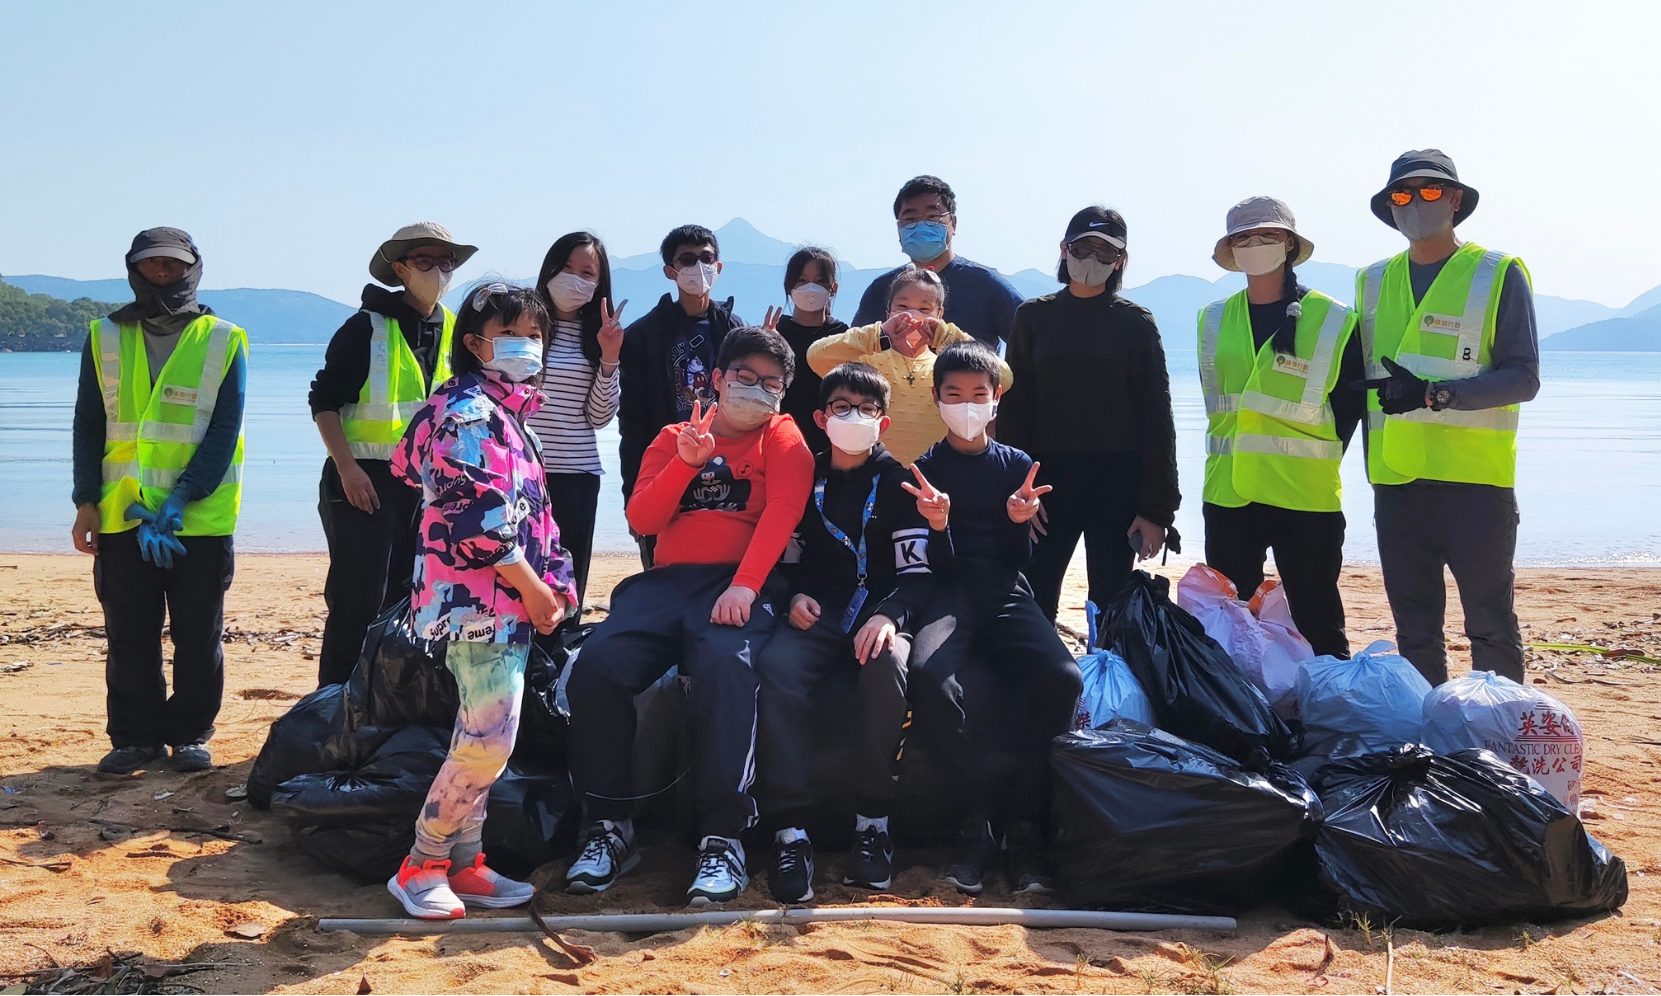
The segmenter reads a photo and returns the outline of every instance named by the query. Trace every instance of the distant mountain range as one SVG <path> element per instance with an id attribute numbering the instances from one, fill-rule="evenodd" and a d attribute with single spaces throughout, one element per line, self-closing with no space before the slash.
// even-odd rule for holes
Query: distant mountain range
<path id="1" fill-rule="evenodd" d="M 1590 350 L 1661 350 L 1661 287 L 1654 288 L 1619 310 L 1593 302 L 1536 294 L 1535 305 L 1543 349 Z M 220 314 L 246 328 L 253 343 L 324 343 L 356 308 L 313 293 L 289 290 L 239 288 L 201 291 L 201 299 Z M 737 312 L 748 321 L 760 321 L 767 306 L 787 304 L 783 283 L 783 266 L 798 246 L 766 235 L 739 217 L 717 229 L 724 269 L 714 292 L 719 299 L 734 298 Z M 1229 273 L 1212 280 L 1186 275 L 1164 276 L 1125 290 L 1124 296 L 1151 309 L 1172 348 L 1191 346 L 1196 313 L 1204 306 L 1245 286 L 1242 275 Z M 674 286 L 661 273 L 661 258 L 655 252 L 611 259 L 615 300 L 630 302 L 623 315 L 626 322 L 640 317 Z M 4 281 L 26 291 L 71 300 L 78 298 L 118 302 L 132 299 L 126 279 L 83 281 L 47 276 L 6 276 Z M 1348 302 L 1354 295 L 1355 267 L 1314 261 L 1297 268 L 1302 283 Z M 850 320 L 867 285 L 891 267 L 859 269 L 844 264 L 839 274 L 839 292 L 832 310 L 842 320 Z M 1049 294 L 1059 289 L 1053 273 L 1031 267 L 1005 276 L 1024 298 Z M 464 285 L 448 294 L 445 302 L 455 309 L 464 291 Z M 471 273 L 467 285 L 487 275 Z M 528 283 L 530 275 L 509 279 Z"/>

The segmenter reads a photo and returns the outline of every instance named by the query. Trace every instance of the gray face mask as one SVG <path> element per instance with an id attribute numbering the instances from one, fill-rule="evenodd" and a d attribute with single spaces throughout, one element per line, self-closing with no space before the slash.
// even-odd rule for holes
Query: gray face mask
<path id="1" fill-rule="evenodd" d="M 747 431 L 763 424 L 778 411 L 781 399 L 769 393 L 758 385 L 745 385 L 728 380 L 718 403 L 730 423 L 742 431 Z"/>
<path id="2" fill-rule="evenodd" d="M 1391 206 L 1392 216 L 1400 232 L 1411 241 L 1423 241 L 1441 236 L 1452 228 L 1454 212 L 1451 196 L 1437 201 L 1427 202 L 1416 196 L 1406 207 Z"/>
<path id="3" fill-rule="evenodd" d="M 1071 280 L 1091 286 L 1101 286 L 1108 282 L 1117 268 L 1118 263 L 1110 264 L 1103 263 L 1091 256 L 1081 260 L 1066 253 L 1065 263 L 1068 274 Z"/>

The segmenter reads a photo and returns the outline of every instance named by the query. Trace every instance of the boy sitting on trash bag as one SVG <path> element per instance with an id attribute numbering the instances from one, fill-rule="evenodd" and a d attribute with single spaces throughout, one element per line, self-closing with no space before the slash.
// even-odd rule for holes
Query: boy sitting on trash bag
<path id="1" fill-rule="evenodd" d="M 1023 572 L 1032 552 L 1030 525 L 1049 486 L 1033 486 L 1038 466 L 1026 453 L 989 438 L 986 428 L 996 415 L 1001 364 L 996 353 L 978 342 L 947 347 L 933 365 L 934 396 L 949 433 L 914 464 L 916 485 L 906 484 L 931 529 L 945 532 L 953 567 L 942 575 L 940 595 L 914 638 L 909 680 L 918 736 L 964 814 L 953 856 L 940 877 L 965 893 L 978 894 L 1002 851 L 1013 892 L 1050 892 L 1053 887 L 1044 852 L 1050 781 L 1049 760 L 1051 739 L 1070 730 L 1082 684 L 1079 668 L 1035 599 Z M 968 732 L 961 669 L 977 655 L 986 666 L 1024 693 L 1026 705 L 1011 721 L 1020 739 L 1020 762 L 1004 793 L 986 783 L 986 744 Z M 1002 847 L 991 830 L 992 801 L 1001 796 L 1005 834 Z"/>
<path id="2" fill-rule="evenodd" d="M 701 844 L 697 870 L 689 894 L 693 907 L 736 899 L 749 883 L 739 833 L 754 824 L 758 812 L 749 790 L 755 772 L 758 682 L 753 662 L 774 630 L 777 609 L 763 587 L 786 547 L 812 489 L 813 458 L 793 420 L 778 411 L 794 372 L 793 350 L 777 331 L 741 326 L 722 339 L 713 376 L 718 399 L 706 412 L 694 401 L 692 420 L 662 428 L 644 456 L 625 515 L 636 534 L 656 537 L 654 567 L 623 581 L 613 592 L 609 617 L 595 629 L 574 664 L 568 686 L 570 771 L 589 822 L 578 857 L 567 870 L 568 892 L 603 892 L 638 861 L 631 815 L 635 784 L 632 764 L 637 721 L 633 699 L 674 666 L 689 680 Z"/>
<path id="3" fill-rule="evenodd" d="M 828 434 L 829 448 L 815 456 L 813 493 L 806 506 L 783 571 L 790 584 L 789 611 L 755 663 L 760 686 L 759 800 L 763 818 L 778 847 L 769 878 L 771 893 L 781 903 L 804 903 L 813 897 L 813 850 L 805 828 L 814 797 L 810 783 L 814 704 L 811 693 L 836 669 L 855 670 L 859 731 L 851 778 L 856 788 L 855 843 L 842 883 L 868 889 L 889 888 L 893 857 L 887 820 L 898 791 L 896 763 L 907 713 L 906 668 L 910 650 L 909 631 L 934 594 L 929 549 L 932 532 L 903 486 L 911 474 L 878 440 L 889 426 L 890 383 L 871 365 L 849 361 L 830 370 L 822 382 L 814 421 Z"/>

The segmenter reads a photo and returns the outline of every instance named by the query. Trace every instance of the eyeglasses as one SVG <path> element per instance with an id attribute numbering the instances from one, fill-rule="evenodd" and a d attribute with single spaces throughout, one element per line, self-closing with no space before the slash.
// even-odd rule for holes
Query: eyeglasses
<path id="1" fill-rule="evenodd" d="M 728 373 L 730 378 L 745 386 L 755 386 L 760 385 L 764 391 L 775 396 L 783 394 L 786 386 L 782 378 L 774 376 L 762 376 L 745 367 L 739 366 L 731 369 Z"/>
<path id="2" fill-rule="evenodd" d="M 683 253 L 675 257 L 675 262 L 679 268 L 685 268 L 700 263 L 707 265 L 713 265 L 719 260 L 715 252 L 707 250 L 699 254 Z"/>
<path id="3" fill-rule="evenodd" d="M 489 303 L 491 297 L 496 294 L 507 294 L 511 289 L 506 283 L 496 282 L 481 287 L 472 295 L 471 306 L 476 311 L 483 311 Z"/>
<path id="4" fill-rule="evenodd" d="M 454 255 L 440 257 L 426 256 L 404 256 L 401 261 L 422 272 L 430 272 L 435 266 L 443 273 L 451 273 L 458 265 Z"/>
<path id="5" fill-rule="evenodd" d="M 881 404 L 873 401 L 868 401 L 856 404 L 844 399 L 837 399 L 827 404 L 827 411 L 833 417 L 845 417 L 851 412 L 857 410 L 862 417 L 869 419 L 876 419 L 881 417 L 885 414 L 885 410 Z"/>
<path id="6" fill-rule="evenodd" d="M 938 212 L 916 217 L 903 217 L 898 220 L 897 224 L 902 227 L 919 222 L 929 222 L 941 224 L 947 224 L 952 217 L 950 213 Z"/>
<path id="7" fill-rule="evenodd" d="M 1441 184 L 1427 184 L 1416 188 L 1403 187 L 1390 190 L 1389 197 L 1391 203 L 1396 206 L 1405 206 L 1412 202 L 1415 190 L 1422 201 L 1433 202 L 1440 200 L 1443 196 L 1446 188 Z"/>
<path id="8" fill-rule="evenodd" d="M 1237 234 L 1228 238 L 1228 243 L 1231 248 L 1241 248 L 1278 243 L 1284 244 L 1288 241 L 1284 234 L 1252 231 Z"/>
<path id="9" fill-rule="evenodd" d="M 1067 250 L 1072 257 L 1081 260 L 1093 257 L 1104 264 L 1111 264 L 1118 261 L 1122 257 L 1123 251 L 1117 247 L 1098 239 L 1092 239 L 1088 241 L 1081 239 L 1068 244 Z"/>

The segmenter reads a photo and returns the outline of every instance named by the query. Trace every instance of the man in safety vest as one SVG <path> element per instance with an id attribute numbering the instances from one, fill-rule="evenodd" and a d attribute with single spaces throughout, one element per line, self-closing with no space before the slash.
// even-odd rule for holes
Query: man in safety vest
<path id="1" fill-rule="evenodd" d="M 328 613 L 319 661 L 319 686 L 346 681 L 357 659 L 369 625 L 380 612 L 406 596 L 415 558 L 414 531 L 421 495 L 391 475 L 388 462 L 411 417 L 436 387 L 450 379 L 451 336 L 456 317 L 440 303 L 455 270 L 477 251 L 475 246 L 457 244 L 444 226 L 426 221 L 402 227 L 378 248 L 368 264 L 371 276 L 381 284 L 402 288 L 401 292 L 369 283 L 362 292 L 362 307 L 333 335 L 308 397 L 312 415 L 329 454 L 321 473 L 319 511 L 331 561 L 324 592 Z"/>
<path id="2" fill-rule="evenodd" d="M 157 228 L 138 233 L 125 260 L 135 301 L 92 323 L 83 354 L 73 428 L 74 501 L 78 509 L 72 535 L 76 550 L 94 555 L 94 587 L 105 611 L 108 732 L 113 748 L 97 766 L 104 773 L 130 774 L 169 757 L 178 771 L 205 771 L 213 765 L 207 746 L 223 696 L 223 603 L 234 569 L 232 538 L 240 506 L 243 454 L 241 431 L 245 389 L 247 334 L 196 301 L 202 261 L 189 235 L 176 228 Z M 163 623 L 171 624 L 173 694 L 168 696 L 161 641 Z"/>
<path id="3" fill-rule="evenodd" d="M 1359 329 L 1368 373 L 1367 453 L 1382 571 L 1396 625 L 1399 649 L 1434 685 L 1447 679 L 1443 626 L 1445 603 L 1444 565 L 1451 570 L 1459 590 L 1474 667 L 1523 682 L 1523 652 L 1513 595 L 1513 562 L 1519 514 L 1514 492 L 1519 404 L 1534 399 L 1539 387 L 1538 340 L 1529 276 L 1520 259 L 1458 240 L 1453 231 L 1477 207 L 1478 190 L 1460 182 L 1452 160 L 1438 149 L 1406 152 L 1392 164 L 1389 182 L 1370 201 L 1374 215 L 1409 238 L 1408 250 L 1358 273 L 1356 299 L 1362 315 Z"/>

